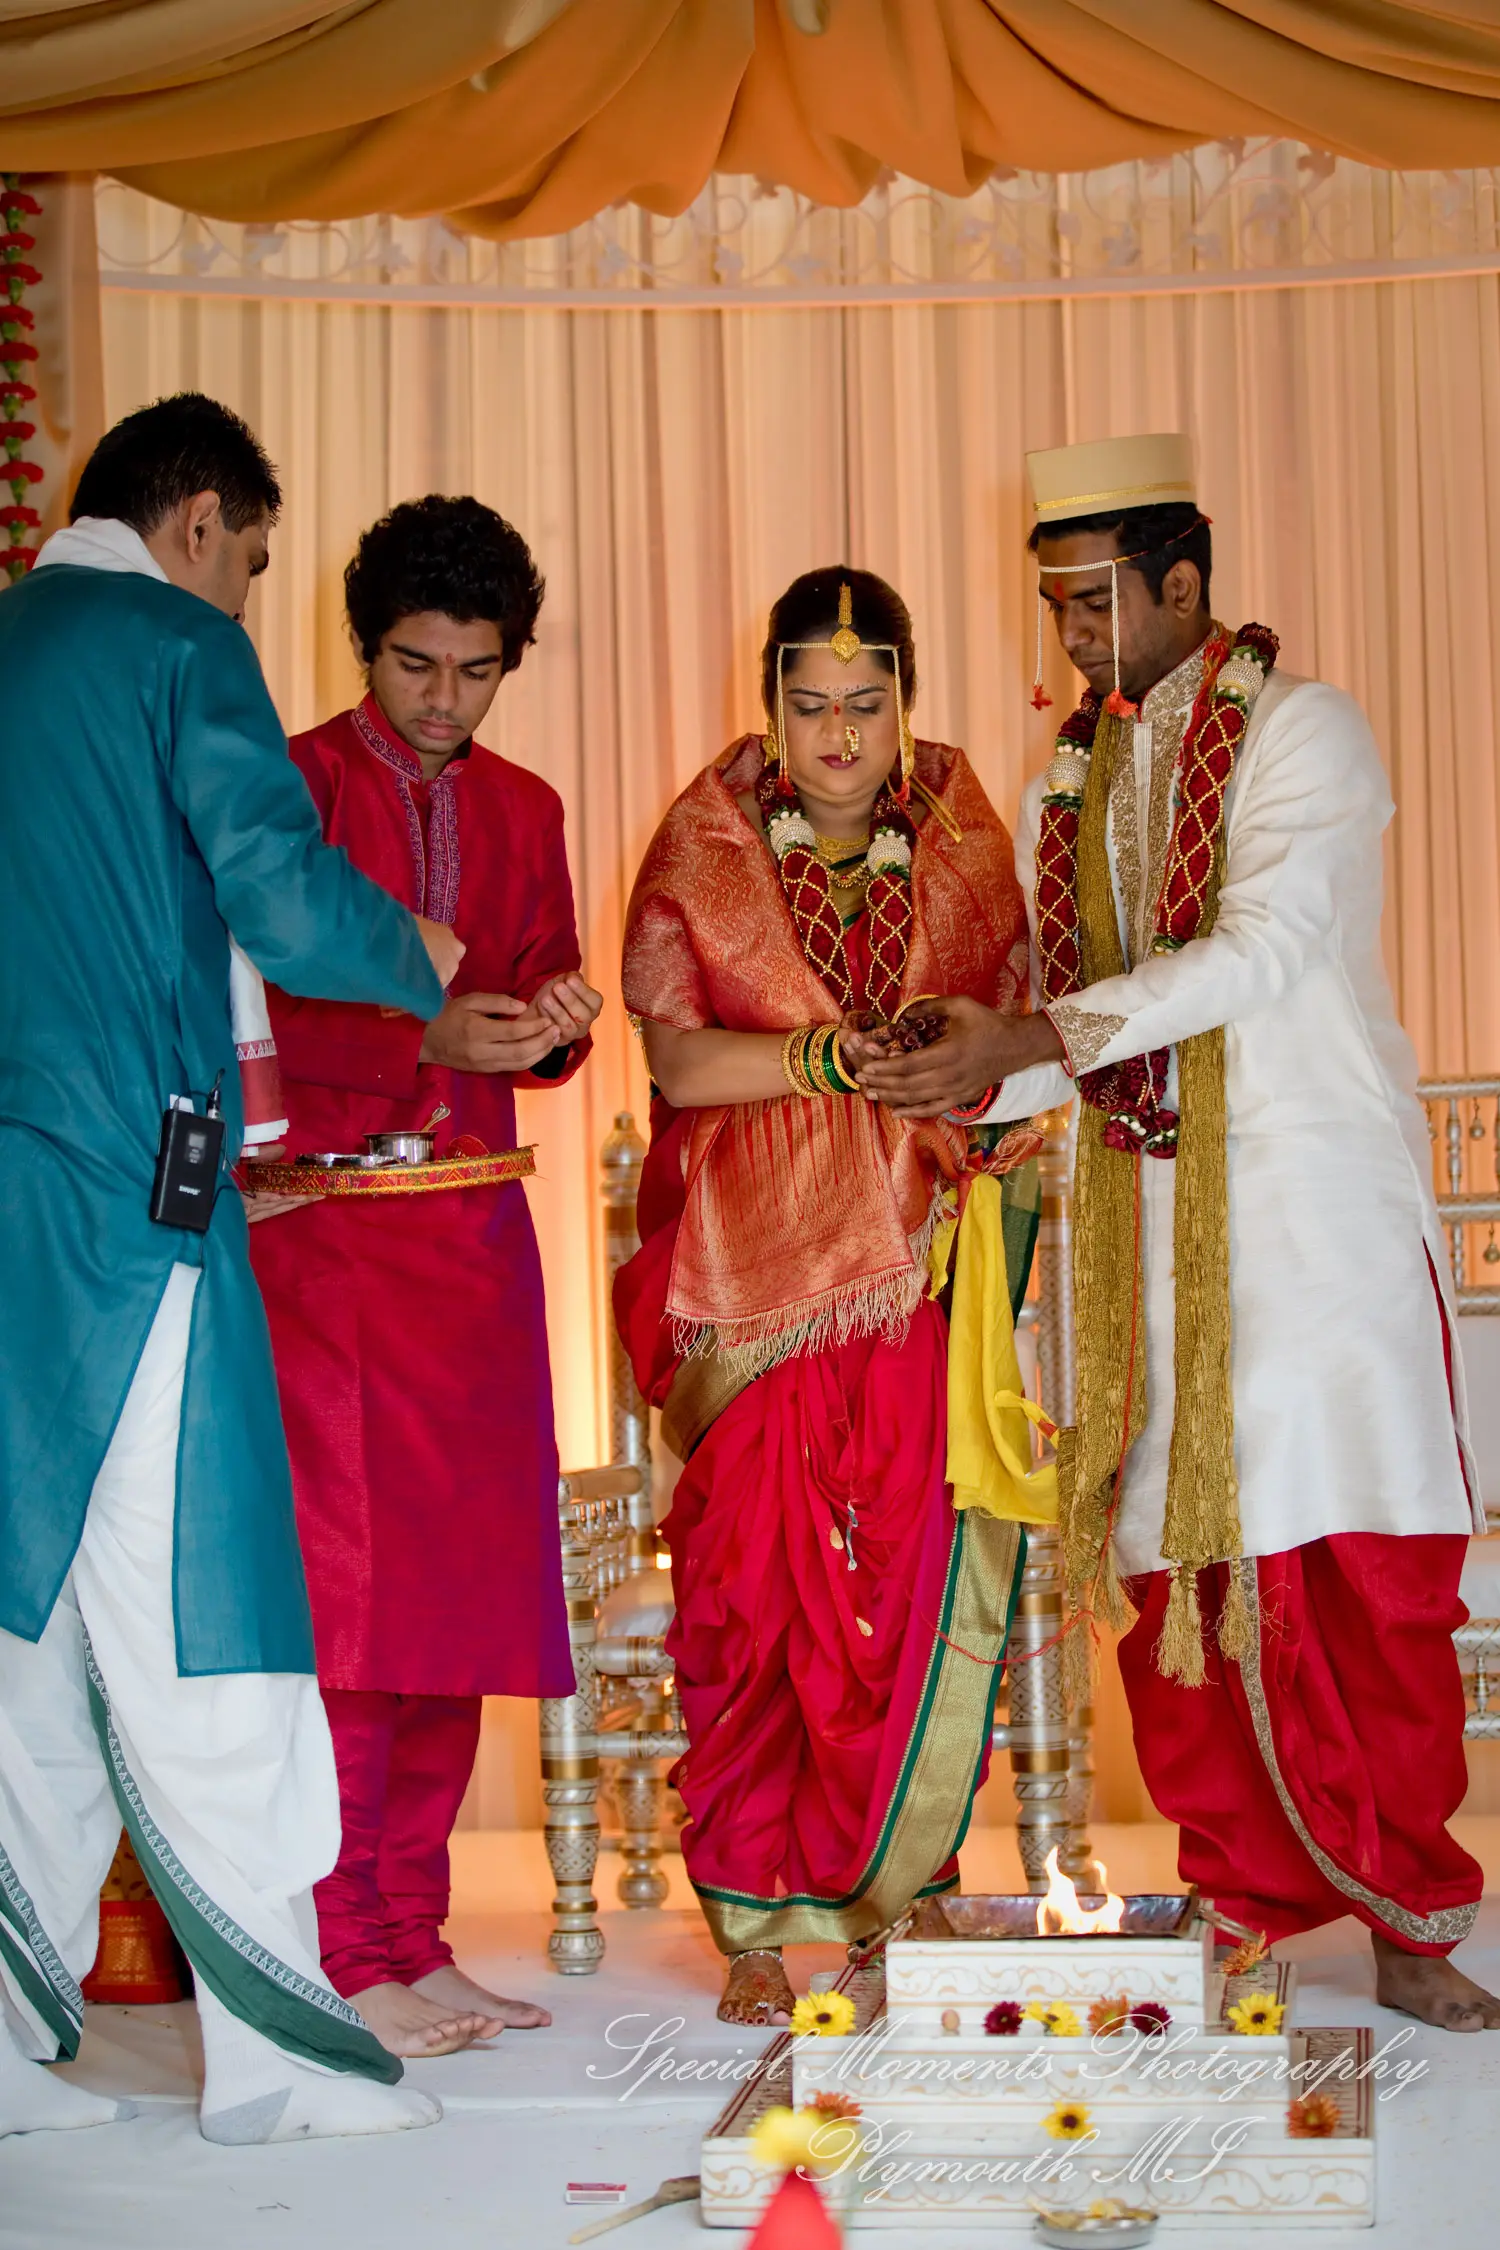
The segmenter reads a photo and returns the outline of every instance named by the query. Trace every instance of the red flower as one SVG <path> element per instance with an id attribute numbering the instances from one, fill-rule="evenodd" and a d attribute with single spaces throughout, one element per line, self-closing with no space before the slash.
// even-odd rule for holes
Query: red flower
<path id="1" fill-rule="evenodd" d="M 40 270 L 29 264 L 18 260 L 0 261 L 0 276 L 12 283 L 19 282 L 27 286 L 34 286 L 42 280 Z"/>
<path id="2" fill-rule="evenodd" d="M 22 443 L 29 441 L 35 434 L 35 425 L 29 421 L 19 420 L 0 420 L 0 441 L 17 440 Z"/>
<path id="3" fill-rule="evenodd" d="M 1171 2018 L 1169 2010 L 1160 2003 L 1147 2002 L 1139 2004 L 1131 2009 L 1128 2020 L 1131 2026 L 1144 2036 L 1162 2036 L 1170 2026 Z"/>
<path id="4" fill-rule="evenodd" d="M 35 247 L 35 238 L 28 233 L 11 230 L 0 233 L 0 252 L 15 251 L 21 253 L 27 252 Z"/>
<path id="5" fill-rule="evenodd" d="M 13 527 L 40 528 L 41 519 L 38 513 L 28 506 L 13 503 L 5 506 L 0 506 L 0 526 Z"/>
<path id="6" fill-rule="evenodd" d="M 35 326 L 35 314 L 23 305 L 12 304 L 0 307 L 0 332 L 8 325 L 18 325 L 29 330 Z M 0 267 L 0 275 L 5 270 Z"/>
<path id="7" fill-rule="evenodd" d="M 39 357 L 37 347 L 22 340 L 5 337 L 3 333 L 4 323 L 0 321 L 0 363 L 8 365 L 36 361 Z"/>
<path id="8" fill-rule="evenodd" d="M 20 459 L 7 462 L 0 470 L 0 480 L 14 484 L 22 483 L 34 485 L 43 481 L 45 472 L 41 466 L 28 460 Z"/>
<path id="9" fill-rule="evenodd" d="M 998 2036 L 1011 2036 L 1019 2033 L 1023 2012 L 1019 2003 L 1007 2000 L 996 2003 L 988 2012 L 984 2020 L 984 2029 L 987 2034 Z"/>
<path id="10" fill-rule="evenodd" d="M 42 206 L 34 197 L 25 191 L 13 186 L 0 187 L 0 205 L 7 217 L 15 211 L 30 216 L 41 216 Z"/>

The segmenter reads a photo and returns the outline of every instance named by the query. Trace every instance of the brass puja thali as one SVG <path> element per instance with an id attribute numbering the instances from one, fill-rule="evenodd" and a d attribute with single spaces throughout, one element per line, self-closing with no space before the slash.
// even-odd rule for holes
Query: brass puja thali
<path id="1" fill-rule="evenodd" d="M 287 1161 L 265 1162 L 243 1161 L 238 1176 L 247 1193 L 299 1197 L 334 1197 L 407 1195 L 498 1184 L 535 1174 L 534 1145 L 492 1152 L 466 1138 L 463 1147 L 443 1157 L 393 1158 L 372 1149 L 361 1153 L 318 1152 Z M 429 1142 L 431 1136 L 409 1136 Z"/>

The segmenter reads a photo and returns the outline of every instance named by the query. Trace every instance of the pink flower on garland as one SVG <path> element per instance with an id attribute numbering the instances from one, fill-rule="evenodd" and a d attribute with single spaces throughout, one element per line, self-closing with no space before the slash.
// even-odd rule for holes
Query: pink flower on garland
<path id="1" fill-rule="evenodd" d="M 1144 2036 L 1162 2036 L 1168 2029 L 1172 2020 L 1169 2010 L 1160 2003 L 1149 2002 L 1136 2005 L 1130 2011 L 1128 2020 L 1132 2027 Z"/>
<path id="2" fill-rule="evenodd" d="M 987 2034 L 998 2036 L 1013 2036 L 1019 2033 L 1023 2012 L 1019 2003 L 1009 2000 L 996 2003 L 988 2012 L 984 2020 L 984 2029 Z"/>

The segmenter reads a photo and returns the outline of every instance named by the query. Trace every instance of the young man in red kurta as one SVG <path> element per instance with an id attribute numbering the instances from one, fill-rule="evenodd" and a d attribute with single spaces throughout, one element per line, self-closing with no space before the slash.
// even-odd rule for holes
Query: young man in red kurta
<path id="1" fill-rule="evenodd" d="M 513 2025 L 545 2024 L 546 2011 L 489 1994 L 459 1972 L 439 1931 L 448 1907 L 448 1838 L 473 1766 L 484 1693 L 543 1697 L 573 1692 L 555 1512 L 557 1469 L 539 1257 L 522 1185 L 517 1182 L 416 1196 L 321 1202 L 252 1231 L 256 1270 L 269 1312 L 313 1611 L 318 1667 L 338 1759 L 343 1825 L 341 1860 L 316 1892 L 325 1972 L 395 2052 L 425 2055 Z M 462 935 L 468 948 L 442 1013 L 429 1025 L 394 1011 L 269 995 L 294 1154 L 362 1148 L 365 1133 L 436 1126 L 438 1156 L 461 1135 L 496 1151 L 516 1145 L 514 1088 L 564 1082 L 583 1063 L 600 998 L 582 979 L 560 801 L 549 785 L 473 741 L 500 683 L 530 645 L 543 587 L 520 535 L 477 500 L 431 497 L 399 507 L 365 534 L 345 577 L 349 616 L 371 689 L 362 703 L 291 743 L 330 840 L 396 896 Z"/>

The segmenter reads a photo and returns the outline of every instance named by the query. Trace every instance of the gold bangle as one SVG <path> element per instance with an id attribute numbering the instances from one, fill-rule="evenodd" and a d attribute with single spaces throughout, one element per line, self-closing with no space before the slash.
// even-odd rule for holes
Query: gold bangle
<path id="1" fill-rule="evenodd" d="M 842 1025 L 831 1026 L 824 1057 L 824 1070 L 834 1092 L 852 1094 L 860 1090 L 843 1057 L 840 1042 Z"/>
<path id="2" fill-rule="evenodd" d="M 781 1052 L 782 1073 L 791 1091 L 801 1097 L 810 1098 L 817 1091 L 808 1074 L 803 1050 L 809 1035 L 805 1027 L 798 1027 L 789 1032 L 783 1040 Z"/>
<path id="3" fill-rule="evenodd" d="M 810 1027 L 803 1032 L 800 1045 L 795 1056 L 795 1063 L 802 1080 L 802 1091 L 810 1098 L 820 1097 L 825 1090 L 819 1080 L 815 1065 L 816 1044 L 818 1037 L 818 1027 Z"/>

